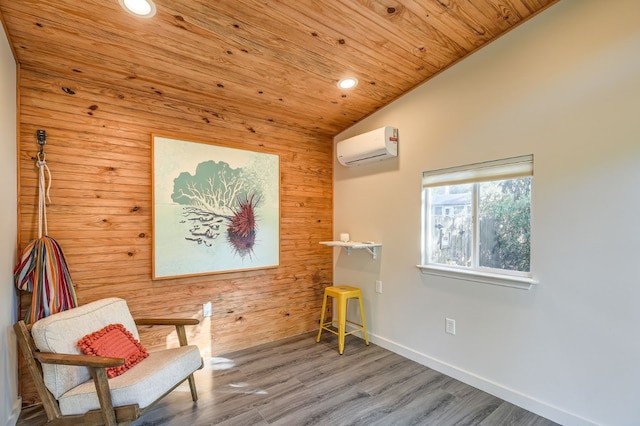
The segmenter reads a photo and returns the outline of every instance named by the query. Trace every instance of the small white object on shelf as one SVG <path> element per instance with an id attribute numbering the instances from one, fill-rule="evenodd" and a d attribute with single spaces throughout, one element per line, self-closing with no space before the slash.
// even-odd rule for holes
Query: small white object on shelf
<path id="1" fill-rule="evenodd" d="M 331 246 L 343 247 L 346 251 L 349 256 L 351 253 L 352 249 L 365 249 L 372 255 L 373 259 L 377 259 L 378 248 L 382 246 L 382 244 L 369 241 L 363 241 L 359 242 L 353 241 L 349 241 L 345 242 L 341 241 L 325 241 L 319 243 L 321 244 Z"/>

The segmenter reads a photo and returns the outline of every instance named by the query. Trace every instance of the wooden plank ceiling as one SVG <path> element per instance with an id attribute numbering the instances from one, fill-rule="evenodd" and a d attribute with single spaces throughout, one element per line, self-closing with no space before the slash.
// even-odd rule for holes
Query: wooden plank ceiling
<path id="1" fill-rule="evenodd" d="M 171 100 L 206 107 L 215 119 L 241 114 L 251 120 L 259 120 L 318 134 L 333 136 L 550 6 L 559 0 L 255 0 L 156 0 L 157 14 L 149 19 L 142 19 L 125 12 L 116 0 L 0 0 L 0 11 L 13 51 L 22 68 L 42 71 L 61 78 L 86 79 L 162 97 L 163 101 Z M 357 77 L 360 85 L 349 91 L 337 88 L 336 82 L 346 76 Z"/>

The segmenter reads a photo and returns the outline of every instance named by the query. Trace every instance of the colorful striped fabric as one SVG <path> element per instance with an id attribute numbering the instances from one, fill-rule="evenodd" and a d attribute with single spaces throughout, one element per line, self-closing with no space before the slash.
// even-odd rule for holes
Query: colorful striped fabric
<path id="1" fill-rule="evenodd" d="M 77 306 L 77 299 L 72 283 L 68 267 L 61 248 L 55 240 L 47 236 L 43 236 L 30 242 L 24 250 L 20 260 L 14 271 L 14 277 L 18 288 L 25 291 L 32 292 L 32 301 L 30 309 L 26 312 L 25 323 L 31 323 L 45 317 Z"/>
<path id="2" fill-rule="evenodd" d="M 14 269 L 14 278 L 17 289 L 32 292 L 32 304 L 25 316 L 25 322 L 30 323 L 53 314 L 76 307 L 77 299 L 72 283 L 68 267 L 61 248 L 55 240 L 47 236 L 47 225 L 45 195 L 48 196 L 48 188 L 45 189 L 45 171 L 49 171 L 44 158 L 44 153 L 38 157 L 37 165 L 39 169 L 39 223 L 38 238 L 33 240 L 26 246 L 18 263 Z M 42 235 L 43 225 L 45 236 Z M 49 173 L 49 187 L 51 178 Z"/>

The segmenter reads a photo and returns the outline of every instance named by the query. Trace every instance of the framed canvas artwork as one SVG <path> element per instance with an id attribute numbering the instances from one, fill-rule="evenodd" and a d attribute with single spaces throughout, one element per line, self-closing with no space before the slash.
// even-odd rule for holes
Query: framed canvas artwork
<path id="1" fill-rule="evenodd" d="M 152 279 L 160 279 L 274 267 L 279 265 L 279 155 L 152 135 L 153 179 L 153 248 Z"/>

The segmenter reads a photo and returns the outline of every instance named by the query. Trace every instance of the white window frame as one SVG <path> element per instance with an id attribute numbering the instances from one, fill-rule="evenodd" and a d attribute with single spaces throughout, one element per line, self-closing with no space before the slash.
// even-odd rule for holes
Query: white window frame
<path id="1" fill-rule="evenodd" d="M 430 257 L 428 244 L 429 220 L 428 214 L 429 210 L 427 196 L 429 187 L 434 187 L 493 181 L 529 176 L 533 177 L 533 154 L 499 160 L 424 172 L 422 182 L 423 187 L 422 214 L 422 264 L 416 266 L 425 274 L 522 289 L 530 289 L 532 285 L 538 284 L 531 271 L 527 272 L 513 271 L 481 267 L 477 266 L 478 262 L 477 237 L 478 228 L 477 223 L 477 194 L 474 186 L 472 213 L 474 225 L 473 250 L 474 266 L 468 267 L 430 263 Z"/>

